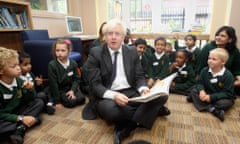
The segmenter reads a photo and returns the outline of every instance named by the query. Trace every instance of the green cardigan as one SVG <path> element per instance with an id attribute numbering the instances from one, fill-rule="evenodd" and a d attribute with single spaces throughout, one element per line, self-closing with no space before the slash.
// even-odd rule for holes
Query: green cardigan
<path id="1" fill-rule="evenodd" d="M 225 67 L 229 69 L 232 73 L 234 76 L 239 75 L 240 75 L 240 53 L 238 49 L 233 49 L 235 50 L 230 51 L 229 56 L 229 58 L 226 64 L 225 63 Z M 212 43 L 208 43 L 210 44 L 205 45 L 202 49 L 199 56 L 200 58 L 199 64 L 198 67 L 198 73 L 200 73 L 200 72 L 203 68 L 207 66 L 208 57 L 209 53 L 212 49 L 216 48 L 216 46 Z"/>
<path id="2" fill-rule="evenodd" d="M 12 122 L 16 122 L 17 118 L 17 115 L 16 110 L 22 105 L 26 105 L 32 101 L 34 99 L 36 92 L 33 90 L 30 91 L 24 88 L 22 88 L 23 80 L 19 78 L 16 78 L 17 83 L 17 87 L 13 88 L 13 90 L 12 91 L 0 83 L 0 119 L 3 120 Z"/>
<path id="3" fill-rule="evenodd" d="M 234 78 L 232 74 L 229 70 L 226 69 L 223 75 L 214 77 L 212 75 L 208 70 L 209 70 L 209 67 L 205 67 L 201 72 L 199 76 L 199 79 L 197 83 L 196 87 L 199 91 L 201 90 L 205 90 L 207 94 L 211 94 L 210 95 L 211 102 L 214 102 L 220 99 L 225 99 L 225 98 L 229 99 L 233 99 L 235 98 L 233 86 Z"/>
<path id="4" fill-rule="evenodd" d="M 159 59 L 158 60 L 153 52 L 148 58 L 149 58 L 148 65 L 149 63 L 148 69 L 146 71 L 147 76 L 150 78 L 157 79 L 161 79 L 165 78 L 168 75 L 169 71 L 168 71 L 170 60 L 169 62 L 169 57 L 165 54 Z"/>
<path id="5" fill-rule="evenodd" d="M 72 90 L 75 92 L 78 90 L 80 82 L 80 77 L 77 70 L 78 66 L 76 62 L 72 60 L 70 60 L 70 64 L 67 69 L 63 69 L 65 68 L 56 60 L 52 60 L 49 64 L 48 67 L 48 71 L 49 87 L 51 95 L 53 99 L 53 102 L 56 104 L 60 103 L 60 98 L 62 94 L 62 93 L 66 93 L 67 91 Z"/>
<path id="6" fill-rule="evenodd" d="M 195 72 L 191 65 L 186 64 L 186 65 L 180 72 L 178 69 L 174 69 L 172 73 L 178 72 L 178 73 L 177 77 L 172 81 L 175 82 L 175 86 L 172 88 L 175 88 L 177 90 L 181 90 L 183 91 L 193 86 L 196 82 L 195 78 L 196 76 Z"/>

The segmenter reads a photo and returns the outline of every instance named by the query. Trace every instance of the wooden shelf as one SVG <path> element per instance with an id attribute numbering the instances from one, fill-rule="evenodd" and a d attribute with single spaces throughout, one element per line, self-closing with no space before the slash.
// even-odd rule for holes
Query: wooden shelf
<path id="1" fill-rule="evenodd" d="M 13 27 L 1 27 L 0 30 L 0 38 L 1 36 L 0 42 L 0 46 L 17 50 L 22 51 L 23 51 L 23 44 L 22 39 L 20 34 L 22 30 L 28 29 L 32 29 L 33 27 L 32 21 L 31 8 L 29 3 L 27 2 L 16 1 L 10 0 L 0 0 L 0 8 L 6 8 L 13 14 L 18 14 L 24 12 L 26 13 L 27 25 L 27 27 L 26 28 L 18 27 L 17 28 Z"/>

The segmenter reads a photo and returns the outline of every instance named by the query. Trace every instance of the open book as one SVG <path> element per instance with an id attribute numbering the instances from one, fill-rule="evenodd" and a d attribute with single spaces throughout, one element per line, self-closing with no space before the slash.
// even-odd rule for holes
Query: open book
<path id="1" fill-rule="evenodd" d="M 129 101 L 138 102 L 144 102 L 142 103 L 148 102 L 157 98 L 161 96 L 168 95 L 169 95 L 169 91 L 172 80 L 177 76 L 177 73 L 174 73 L 170 75 L 162 80 L 157 80 L 153 87 L 150 89 L 150 93 L 146 94 L 147 95 L 131 98 L 130 97 Z"/>

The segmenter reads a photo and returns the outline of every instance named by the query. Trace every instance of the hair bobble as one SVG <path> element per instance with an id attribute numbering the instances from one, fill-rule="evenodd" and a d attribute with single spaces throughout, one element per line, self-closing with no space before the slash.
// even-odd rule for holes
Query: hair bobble
<path id="1" fill-rule="evenodd" d="M 69 45 L 71 44 L 71 41 L 67 39 L 63 41 L 65 42 L 65 43 Z"/>

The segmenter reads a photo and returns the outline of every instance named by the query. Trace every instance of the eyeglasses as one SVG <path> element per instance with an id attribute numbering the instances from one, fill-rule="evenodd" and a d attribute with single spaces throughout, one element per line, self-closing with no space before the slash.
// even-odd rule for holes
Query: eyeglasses
<path id="1" fill-rule="evenodd" d="M 119 32 L 107 32 L 107 35 L 111 36 L 116 35 L 114 36 L 119 36 L 123 35 Z"/>

